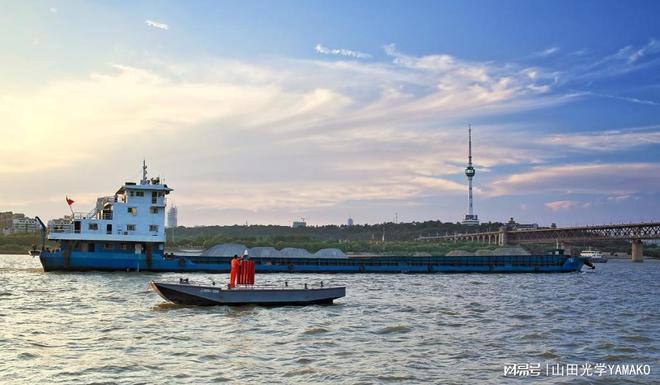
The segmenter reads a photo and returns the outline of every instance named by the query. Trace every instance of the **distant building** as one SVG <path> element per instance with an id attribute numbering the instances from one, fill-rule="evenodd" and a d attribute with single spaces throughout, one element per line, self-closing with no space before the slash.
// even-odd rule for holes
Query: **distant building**
<path id="1" fill-rule="evenodd" d="M 511 230 L 534 230 L 539 229 L 539 225 L 535 223 L 526 224 L 522 223 L 518 223 L 513 219 L 515 218 L 510 218 L 510 219 L 507 224 L 507 227 Z"/>
<path id="2" fill-rule="evenodd" d="M 12 226 L 13 214 L 10 210 L 9 212 L 0 212 L 0 230 L 3 234 L 7 234 L 11 233 Z"/>
<path id="3" fill-rule="evenodd" d="M 177 207 L 173 205 L 169 209 L 167 213 L 167 226 L 165 227 L 172 228 L 176 228 L 178 225 L 178 211 Z"/>
<path id="4" fill-rule="evenodd" d="M 36 219 L 27 217 L 22 213 L 15 213 L 11 212 L 4 212 L 0 213 L 0 230 L 4 235 L 15 233 L 35 233 L 40 231 L 40 227 Z"/>
<path id="5" fill-rule="evenodd" d="M 39 232 L 40 228 L 37 220 L 33 218 L 29 218 L 24 216 L 22 217 L 16 218 L 12 220 L 12 228 L 11 233 L 34 233 Z"/>
<path id="6" fill-rule="evenodd" d="M 299 221 L 293 221 L 292 226 L 294 228 L 299 228 L 306 227 L 307 223 L 303 220 Z"/>
<path id="7" fill-rule="evenodd" d="M 354 221 L 353 218 L 349 217 L 347 221 L 347 225 L 349 226 L 353 226 L 354 225 Z"/>

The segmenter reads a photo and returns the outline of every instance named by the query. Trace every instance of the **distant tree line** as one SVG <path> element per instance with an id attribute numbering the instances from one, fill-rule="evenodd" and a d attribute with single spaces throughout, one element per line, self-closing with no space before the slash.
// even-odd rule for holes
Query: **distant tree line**
<path id="1" fill-rule="evenodd" d="M 362 225 L 332 225 L 297 227 L 274 225 L 249 225 L 180 227 L 168 230 L 168 238 L 175 241 L 184 240 L 204 239 L 210 237 L 219 237 L 239 239 L 268 239 L 272 241 L 294 241 L 298 240 L 315 241 L 382 241 L 383 237 L 387 241 L 411 241 L 420 236 L 433 235 L 441 235 L 470 232 L 497 231 L 503 223 L 491 222 L 482 224 L 478 226 L 466 226 L 456 223 L 432 221 L 424 222 L 368 224 Z"/>

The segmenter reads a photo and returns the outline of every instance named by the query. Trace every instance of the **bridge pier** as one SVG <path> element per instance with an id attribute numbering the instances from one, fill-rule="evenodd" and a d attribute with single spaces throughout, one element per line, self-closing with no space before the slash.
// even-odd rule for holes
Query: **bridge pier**
<path id="1" fill-rule="evenodd" d="M 643 244 L 641 240 L 639 239 L 635 239 L 632 241 L 631 260 L 633 262 L 643 262 Z"/>
<path id="2" fill-rule="evenodd" d="M 505 226 L 501 226 L 503 227 L 500 227 L 499 240 L 499 246 L 505 246 L 509 243 L 508 242 L 507 230 Z"/>

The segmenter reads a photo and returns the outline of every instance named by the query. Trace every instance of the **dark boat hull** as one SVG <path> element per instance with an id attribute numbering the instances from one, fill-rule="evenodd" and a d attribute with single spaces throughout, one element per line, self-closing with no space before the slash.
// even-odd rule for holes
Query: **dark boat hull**
<path id="1" fill-rule="evenodd" d="M 187 284 L 166 283 L 151 281 L 149 286 L 165 299 L 176 304 L 204 306 L 223 305 L 237 306 L 244 305 L 277 306 L 299 306 L 317 304 L 331 304 L 334 300 L 345 296 L 345 287 L 337 287 L 298 289 L 281 288 L 277 289 L 263 288 L 250 288 L 226 289 L 216 286 L 203 286 Z"/>
<path id="2" fill-rule="evenodd" d="M 428 273 L 552 273 L 581 271 L 585 258 L 562 255 L 531 255 L 529 256 L 439 256 L 425 257 L 391 256 L 343 258 L 276 258 L 258 257 L 254 258 L 257 273 L 407 273 L 413 274 Z M 161 272 L 200 272 L 227 273 L 230 269 L 230 257 L 202 256 L 176 256 L 157 254 L 148 260 L 144 254 L 120 253 L 100 251 L 94 252 L 75 251 L 67 258 L 60 252 L 43 252 L 40 259 L 45 271 L 138 271 Z"/>

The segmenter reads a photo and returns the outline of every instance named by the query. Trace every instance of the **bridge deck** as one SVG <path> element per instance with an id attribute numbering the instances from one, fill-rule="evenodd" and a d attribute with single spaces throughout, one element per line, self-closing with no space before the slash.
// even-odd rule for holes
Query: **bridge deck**
<path id="1" fill-rule="evenodd" d="M 502 236 L 506 238 L 506 243 L 550 243 L 558 241 L 606 240 L 639 240 L 660 239 L 660 222 L 643 223 L 589 226 L 577 227 L 519 230 L 506 230 L 438 236 L 419 237 L 418 240 L 454 240 L 481 241 L 496 240 L 501 243 Z"/>

